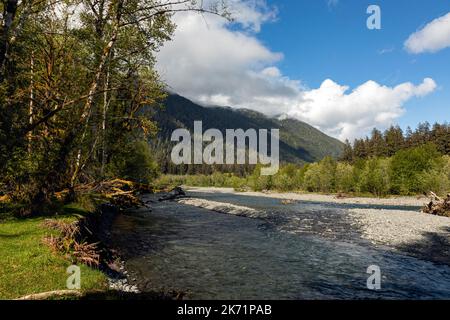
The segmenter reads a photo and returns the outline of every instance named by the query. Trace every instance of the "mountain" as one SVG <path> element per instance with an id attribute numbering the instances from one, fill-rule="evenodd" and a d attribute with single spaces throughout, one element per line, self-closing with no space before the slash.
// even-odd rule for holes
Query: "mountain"
<path id="1" fill-rule="evenodd" d="M 163 166 L 163 171 L 172 171 L 167 163 L 163 163 L 169 160 L 171 147 L 175 144 L 169 141 L 173 131 L 178 128 L 184 128 L 193 133 L 194 121 L 203 121 L 203 131 L 212 128 L 218 129 L 224 133 L 226 129 L 280 129 L 280 162 L 303 164 L 320 160 L 326 156 L 337 157 L 341 155 L 344 145 L 341 141 L 328 136 L 317 129 L 301 121 L 290 119 L 272 118 L 255 111 L 244 109 L 235 109 L 228 107 L 205 107 L 197 104 L 179 95 L 170 94 L 164 103 L 164 108 L 154 111 L 153 119 L 157 121 L 160 129 L 157 140 L 152 142 L 156 153 L 163 148 L 163 153 L 159 151 L 158 160 Z"/>

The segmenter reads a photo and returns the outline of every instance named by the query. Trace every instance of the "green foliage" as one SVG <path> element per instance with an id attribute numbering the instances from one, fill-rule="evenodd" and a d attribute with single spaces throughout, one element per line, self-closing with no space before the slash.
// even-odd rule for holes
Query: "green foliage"
<path id="1" fill-rule="evenodd" d="M 322 161 L 301 166 L 291 164 L 281 167 L 278 173 L 273 176 L 260 176 L 261 166 L 257 166 L 252 174 L 245 178 L 239 177 L 229 173 L 215 173 L 211 175 L 163 176 L 158 179 L 159 183 L 163 182 L 172 186 L 178 185 L 230 187 L 240 190 L 252 189 L 256 191 L 273 190 L 286 192 L 293 191 L 305 191 L 309 192 L 369 194 L 379 197 L 395 194 L 410 195 L 433 191 L 439 194 L 445 194 L 450 191 L 450 156 L 441 156 L 434 145 L 428 144 L 418 147 L 399 151 L 392 158 L 378 157 L 373 157 L 366 159 L 358 159 L 352 164 L 348 162 L 336 162 L 332 157 L 326 157 Z"/>
<path id="2" fill-rule="evenodd" d="M 87 5 L 82 1 L 69 0 L 58 3 L 58 14 L 54 14 L 54 7 L 45 2 L 23 1 L 8 1 L 8 11 L 15 13 L 9 16 L 10 21 L 3 26 L 0 42 L 0 184 L 2 191 L 12 195 L 14 200 L 33 205 L 49 203 L 54 194 L 64 189 L 75 190 L 78 184 L 98 182 L 115 173 L 140 181 L 149 181 L 154 177 L 155 166 L 145 145 L 133 142 L 156 135 L 157 126 L 152 116 L 166 96 L 165 89 L 155 69 L 155 53 L 174 33 L 173 13 L 179 11 L 181 5 L 188 5 L 186 11 L 209 12 L 226 16 L 226 8 L 220 5 L 203 8 L 203 2 L 191 1 L 169 4 L 162 0 L 118 1 L 97 0 Z"/>
<path id="3" fill-rule="evenodd" d="M 306 190 L 310 192 L 319 192 L 321 184 L 320 183 L 320 178 L 321 172 L 319 163 L 315 163 L 310 165 L 308 169 L 305 173 L 304 180 L 304 185 L 303 183 L 305 190 Z"/>
<path id="4" fill-rule="evenodd" d="M 335 191 L 336 183 L 336 177 L 337 163 L 332 157 L 326 157 L 318 163 L 311 165 L 305 173 L 304 182 L 305 189 L 309 191 L 322 192 L 326 192 L 326 193 Z"/>
<path id="5" fill-rule="evenodd" d="M 441 158 L 436 146 L 432 144 L 427 144 L 422 146 L 405 150 L 401 150 L 394 155 L 392 159 L 390 168 L 391 184 L 391 190 L 393 193 L 400 194 L 418 193 L 429 190 L 423 190 L 423 185 L 420 178 L 421 174 L 427 171 L 432 170 L 434 166 L 438 166 Z"/>
<path id="6" fill-rule="evenodd" d="M 419 188 L 425 192 L 430 191 L 443 195 L 450 191 L 450 180 L 448 175 L 443 174 L 442 169 L 438 168 L 433 168 L 419 174 L 418 176 Z"/>
<path id="7" fill-rule="evenodd" d="M 113 155 L 112 160 L 108 167 L 107 171 L 111 177 L 116 177 L 140 183 L 148 184 L 154 180 L 158 175 L 158 168 L 156 163 L 153 158 L 149 145 L 146 141 L 138 141 L 136 142 L 132 142 L 128 144 L 122 149 Z"/>
<path id="8" fill-rule="evenodd" d="M 443 160 L 443 166 L 442 170 L 443 174 L 445 174 L 450 181 L 450 156 L 444 156 L 442 162 Z"/>
<path id="9" fill-rule="evenodd" d="M 233 174 L 221 173 L 217 172 L 212 175 L 163 175 L 156 179 L 153 183 L 157 189 L 173 188 L 177 186 L 186 185 L 200 187 L 209 187 L 207 186 L 233 188 L 236 190 L 241 190 L 246 189 L 248 180 L 247 179 L 236 176 Z"/>
<path id="10" fill-rule="evenodd" d="M 299 170 L 299 166 L 292 164 L 288 164 L 290 165 L 283 166 L 280 170 L 277 175 L 274 176 L 273 181 L 273 188 L 280 191 L 289 191 L 299 189 L 303 182 L 304 176 L 304 172 Z"/>
<path id="11" fill-rule="evenodd" d="M 257 165 L 253 173 L 248 179 L 248 183 L 250 188 L 256 191 L 272 190 L 273 186 L 273 177 L 271 176 L 265 176 L 261 175 L 261 170 L 262 166 L 261 165 Z"/>
<path id="12" fill-rule="evenodd" d="M 434 191 L 435 193 L 444 195 L 450 191 L 450 156 L 445 156 L 440 159 L 433 161 L 432 167 L 420 173 L 418 177 L 419 184 L 421 189 L 425 191 Z"/>
<path id="13" fill-rule="evenodd" d="M 390 189 L 389 172 L 389 165 L 390 161 L 385 159 L 372 158 L 367 161 L 364 169 L 359 177 L 359 191 L 365 193 L 369 193 L 373 194 L 377 196 L 384 196 L 388 194 Z"/>
<path id="14" fill-rule="evenodd" d="M 405 134 L 399 126 L 392 126 L 383 133 L 376 129 L 373 129 L 371 136 L 364 139 L 355 139 L 353 146 L 347 141 L 342 155 L 341 160 L 350 162 L 359 159 L 366 159 L 370 157 L 390 157 L 401 150 L 422 146 L 431 143 L 435 145 L 440 153 L 450 155 L 450 124 L 446 123 L 443 124 L 435 123 L 432 128 L 429 123 L 420 123 L 415 131 L 408 127 Z"/>
<path id="15" fill-rule="evenodd" d="M 321 191 L 324 192 L 332 192 L 335 190 L 335 186 L 336 182 L 335 180 L 337 163 L 333 158 L 329 157 L 325 157 L 319 164 L 321 168 L 320 177 Z"/>
<path id="16" fill-rule="evenodd" d="M 336 190 L 337 192 L 341 192 L 348 193 L 356 190 L 355 187 L 356 182 L 355 179 L 354 174 L 354 170 L 353 166 L 348 163 L 342 162 L 341 162 L 337 164 L 336 171 Z"/>

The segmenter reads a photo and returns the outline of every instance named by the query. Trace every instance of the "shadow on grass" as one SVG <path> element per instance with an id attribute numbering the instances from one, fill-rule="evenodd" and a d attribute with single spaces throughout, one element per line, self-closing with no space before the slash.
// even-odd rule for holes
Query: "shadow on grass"
<path id="1" fill-rule="evenodd" d="M 428 260 L 433 262 L 445 264 L 450 266 L 450 227 L 443 227 L 439 233 L 427 232 L 423 234 L 424 239 L 401 246 L 399 249 L 409 253 L 422 259 Z"/>
<path id="2" fill-rule="evenodd" d="M 62 215 L 67 215 L 71 216 L 75 215 L 80 216 L 85 216 L 90 213 L 86 210 L 79 207 L 77 207 L 74 205 L 66 205 L 61 209 Z M 60 213 L 59 215 L 61 215 Z"/>
<path id="3" fill-rule="evenodd" d="M 6 234 L 0 233 L 0 239 L 8 239 L 19 238 L 27 235 L 31 233 L 29 232 L 20 232 L 22 233 Z M 1 219 L 0 221 L 1 223 Z"/>
<path id="4" fill-rule="evenodd" d="M 16 214 L 16 213 L 18 210 L 18 206 L 7 203 L 0 203 L 0 222 L 3 220 L 12 219 L 10 218 L 15 218 Z"/>
<path id="5" fill-rule="evenodd" d="M 38 212 L 23 214 L 23 212 L 27 212 L 27 206 L 20 204 L 0 204 L 0 222 L 4 221 L 13 220 L 26 220 L 35 218 L 70 217 L 76 216 L 80 217 L 84 217 L 90 214 L 91 212 L 74 203 L 70 204 L 64 204 L 60 202 L 54 202 L 49 205 Z"/>

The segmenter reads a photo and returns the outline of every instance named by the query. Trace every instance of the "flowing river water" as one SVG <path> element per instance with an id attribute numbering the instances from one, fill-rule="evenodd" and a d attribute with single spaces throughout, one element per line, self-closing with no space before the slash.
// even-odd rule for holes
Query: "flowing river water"
<path id="1" fill-rule="evenodd" d="M 342 205 L 327 203 L 298 202 L 282 205 L 279 199 L 241 196 L 230 194 L 194 193 L 197 198 L 245 206 L 266 212 L 260 217 L 245 217 L 223 214 L 174 202 L 152 202 L 152 210 L 142 209 L 119 215 L 114 222 L 112 233 L 112 243 L 122 253 L 131 279 L 143 292 L 172 291 L 185 292 L 188 299 L 450 299 L 450 267 L 403 254 L 394 250 L 373 245 L 361 237 L 358 227 L 348 214 L 347 209 L 357 207 L 416 210 L 413 208 Z M 381 272 L 381 290 L 374 291 L 367 288 L 367 268 L 372 265 L 380 266 Z"/>

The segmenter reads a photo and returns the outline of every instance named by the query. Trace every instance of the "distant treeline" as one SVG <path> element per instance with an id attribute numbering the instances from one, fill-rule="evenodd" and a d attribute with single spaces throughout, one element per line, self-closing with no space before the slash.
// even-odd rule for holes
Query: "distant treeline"
<path id="1" fill-rule="evenodd" d="M 442 157 L 450 154 L 450 127 L 448 123 L 431 125 L 426 122 L 418 125 L 415 131 L 408 127 L 405 133 L 399 126 L 393 126 L 383 132 L 377 129 L 373 130 L 371 136 L 363 139 L 356 139 L 353 144 L 347 141 L 342 155 L 337 161 L 331 158 L 326 158 L 319 162 L 311 164 L 294 164 L 284 165 L 278 174 L 273 177 L 259 177 L 259 168 L 254 166 L 236 166 L 186 165 L 177 166 L 170 162 L 169 145 L 161 145 L 161 141 L 153 148 L 160 170 L 164 174 L 175 174 L 161 178 L 165 184 L 187 184 L 203 186 L 223 186 L 234 187 L 238 189 L 268 190 L 273 189 L 284 191 L 300 190 L 318 192 L 331 192 L 364 193 L 377 195 L 398 194 L 414 194 L 432 191 L 443 193 L 450 191 L 450 166 L 448 162 L 449 157 Z"/>
<path id="2" fill-rule="evenodd" d="M 260 166 L 256 167 L 252 174 L 245 177 L 240 177 L 231 173 L 216 173 L 204 175 L 163 176 L 156 182 L 161 185 L 171 186 L 184 184 L 194 186 L 232 187 L 238 190 L 250 190 L 261 191 L 266 190 L 289 191 L 297 191 L 381 196 L 394 195 L 413 195 L 426 193 L 433 191 L 439 194 L 445 194 L 450 191 L 450 156 L 442 154 L 434 143 L 428 143 L 415 147 L 398 150 L 392 157 L 376 157 L 358 158 L 351 161 L 338 161 L 330 157 L 325 158 L 319 162 L 303 165 L 297 165 L 291 164 L 283 166 L 275 176 L 260 176 Z"/>
<path id="3" fill-rule="evenodd" d="M 259 191 L 266 190 L 364 194 L 377 196 L 422 194 L 431 191 L 441 194 L 445 194 L 450 191 L 450 125 L 446 123 L 442 124 L 434 124 L 432 127 L 426 122 L 419 125 L 414 132 L 408 127 L 405 134 L 400 127 L 391 127 L 383 133 L 377 129 L 373 130 L 370 138 L 360 139 L 355 140 L 353 146 L 347 141 L 343 156 L 338 160 L 328 157 L 316 163 L 301 165 L 289 164 L 283 166 L 275 176 L 260 176 L 260 166 L 254 167 L 252 172 L 246 175 L 241 172 L 237 175 L 234 170 L 227 173 L 214 172 L 214 168 L 209 167 L 208 172 L 188 171 L 188 175 L 180 176 L 164 176 L 159 179 L 160 184 L 170 185 L 183 184 L 198 186 L 232 187 L 239 190 L 254 190 Z"/>
<path id="4" fill-rule="evenodd" d="M 371 157 L 391 157 L 399 151 L 405 149 L 412 148 L 424 145 L 428 143 L 433 143 L 437 148 L 440 153 L 450 155 L 450 125 L 447 123 L 442 124 L 436 123 L 432 126 L 427 122 L 419 124 L 414 132 L 409 126 L 405 132 L 398 126 L 392 126 L 384 132 L 374 128 L 370 136 L 363 139 L 355 139 L 353 145 L 347 140 L 341 160 L 351 162 L 357 159 L 365 159 Z"/>

